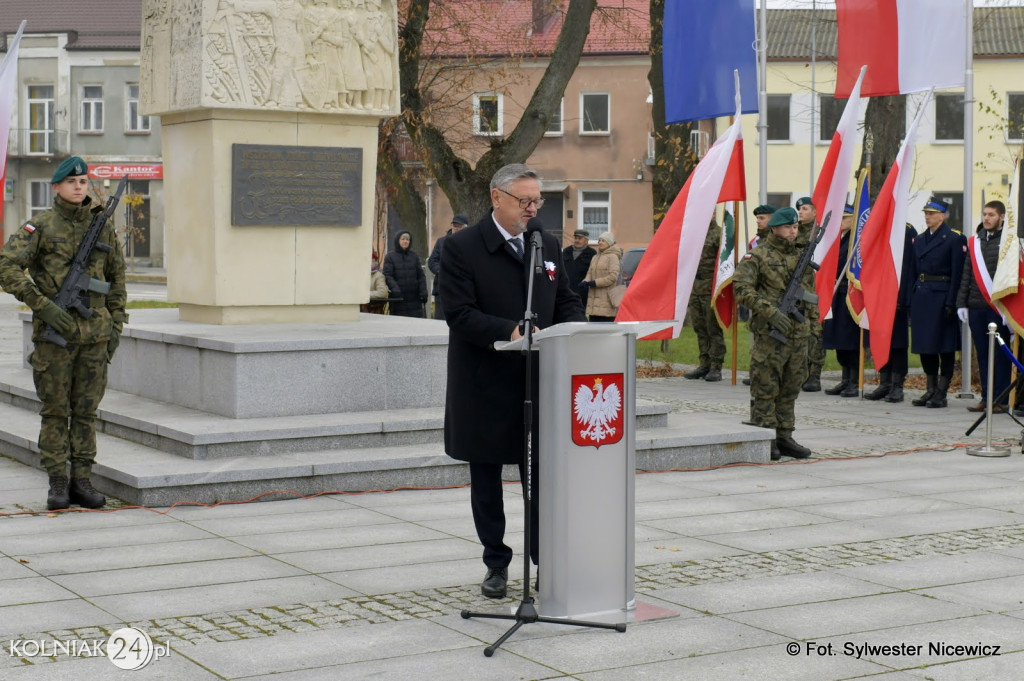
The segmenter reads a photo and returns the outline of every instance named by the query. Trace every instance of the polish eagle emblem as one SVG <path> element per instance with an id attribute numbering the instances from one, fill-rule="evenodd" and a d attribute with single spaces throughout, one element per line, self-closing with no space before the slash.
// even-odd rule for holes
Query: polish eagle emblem
<path id="1" fill-rule="evenodd" d="M 622 374 L 605 374 L 603 375 L 573 376 L 572 393 L 572 407 L 573 415 L 572 438 L 575 444 L 582 446 L 599 446 L 620 442 L 623 434 L 623 405 Z"/>

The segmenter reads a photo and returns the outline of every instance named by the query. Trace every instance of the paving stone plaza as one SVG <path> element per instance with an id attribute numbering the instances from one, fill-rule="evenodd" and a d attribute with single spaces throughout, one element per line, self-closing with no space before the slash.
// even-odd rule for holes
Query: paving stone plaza
<path id="1" fill-rule="evenodd" d="M 26 512 L 45 508 L 46 474 L 5 457 L 0 464 L 0 679 L 578 679 L 586 681 L 633 679 L 879 679 L 887 681 L 1015 679 L 1024 663 L 1024 461 L 1020 453 L 1021 428 L 1003 415 L 993 425 L 994 442 L 1010 445 L 1010 457 L 968 457 L 965 444 L 980 444 L 984 428 L 966 439 L 971 400 L 951 399 L 948 409 L 915 409 L 908 403 L 890 405 L 804 393 L 798 401 L 797 440 L 815 450 L 815 459 L 692 471 L 642 471 L 636 476 L 636 596 L 642 606 L 671 611 L 671 617 L 630 622 L 625 633 L 543 624 L 527 624 L 488 659 L 482 651 L 508 628 L 505 620 L 461 619 L 460 610 L 507 611 L 517 605 L 521 578 L 522 513 L 518 484 L 505 488 L 514 559 L 508 599 L 494 603 L 478 594 L 483 572 L 465 488 L 327 495 L 271 502 L 51 514 Z M 639 397 L 670 404 L 677 411 L 746 417 L 748 395 L 744 386 L 663 378 L 638 380 Z M 92 652 L 126 626 L 144 631 L 152 639 L 155 658 L 139 670 L 127 670 Z M 21 362 L 20 332 L 14 300 L 3 295 L 0 304 L 0 362 Z"/>

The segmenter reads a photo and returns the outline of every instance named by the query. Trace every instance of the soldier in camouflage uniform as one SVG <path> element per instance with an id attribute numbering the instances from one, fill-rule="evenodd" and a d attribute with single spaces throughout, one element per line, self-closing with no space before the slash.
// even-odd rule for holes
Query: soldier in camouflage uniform
<path id="1" fill-rule="evenodd" d="M 817 323 L 812 326 L 808 349 L 808 376 L 802 387 L 805 392 L 816 392 L 821 390 L 820 377 L 826 357 L 823 341 L 823 332 L 821 324 Z M 799 220 L 797 243 L 801 247 L 805 246 L 808 242 L 817 217 L 816 208 L 812 202 L 811 197 L 803 197 L 796 202 Z"/>
<path id="2" fill-rule="evenodd" d="M 783 454 L 797 458 L 806 458 L 812 453 L 791 438 L 795 427 L 795 402 L 807 374 L 807 349 L 812 326 L 818 324 L 817 304 L 804 301 L 798 304 L 807 320 L 799 322 L 781 312 L 778 308 L 804 248 L 797 243 L 797 214 L 792 208 L 782 208 L 775 212 L 769 224 L 772 233 L 753 250 L 744 255 L 737 267 L 734 283 L 737 300 L 751 309 L 750 329 L 753 335 L 751 354 L 751 410 L 750 423 L 777 431 L 772 446 L 772 459 L 777 460 Z M 813 270 L 806 268 L 801 284 L 808 293 L 814 292 Z M 769 335 L 773 328 L 784 334 L 789 341 L 784 344 Z"/>
<path id="3" fill-rule="evenodd" d="M 718 265 L 718 257 L 721 240 L 721 229 L 712 219 L 703 247 L 686 314 L 692 325 L 697 338 L 699 351 L 699 367 L 684 374 L 687 379 L 702 379 L 712 382 L 722 380 L 721 369 L 726 351 L 723 332 L 715 314 L 711 301 L 713 278 Z"/>
<path id="4" fill-rule="evenodd" d="M 41 428 L 38 442 L 42 464 L 49 476 L 48 509 L 66 508 L 72 503 L 92 509 L 104 506 L 106 499 L 92 488 L 90 474 L 96 455 L 95 417 L 106 386 L 107 366 L 117 348 L 126 315 L 125 262 L 113 227 L 108 221 L 98 240 L 111 248 L 107 253 L 95 248 L 86 273 L 95 279 L 112 283 L 108 295 L 89 293 L 88 306 L 96 313 L 88 320 L 76 312 L 63 310 L 53 303 L 95 213 L 103 208 L 88 196 L 87 164 L 79 157 L 70 157 L 59 166 L 51 179 L 55 195 L 52 208 L 33 217 L 11 236 L 0 253 L 0 287 L 33 309 L 33 351 L 29 358 L 38 396 L 41 402 Z M 42 339 L 47 324 L 69 342 L 64 348 Z"/>

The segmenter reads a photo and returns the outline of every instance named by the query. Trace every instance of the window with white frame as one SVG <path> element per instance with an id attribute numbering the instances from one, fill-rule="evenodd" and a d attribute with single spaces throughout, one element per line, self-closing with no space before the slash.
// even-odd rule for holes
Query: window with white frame
<path id="1" fill-rule="evenodd" d="M 34 180 L 29 183 L 30 198 L 29 215 L 31 217 L 41 212 L 51 208 L 53 194 L 50 182 L 43 180 Z"/>
<path id="2" fill-rule="evenodd" d="M 50 85 L 29 85 L 27 94 L 28 114 L 28 154 L 54 154 L 55 137 L 54 122 L 54 87 Z"/>
<path id="3" fill-rule="evenodd" d="M 610 95 L 605 92 L 582 92 L 580 96 L 580 135 L 605 135 L 610 133 Z"/>
<path id="4" fill-rule="evenodd" d="M 150 130 L 150 116 L 140 115 L 139 106 L 139 85 L 130 83 L 127 86 L 126 109 L 126 132 L 133 133 L 148 133 Z"/>
<path id="5" fill-rule="evenodd" d="M 560 136 L 564 134 L 563 120 L 564 108 L 564 96 L 560 101 L 558 107 L 552 115 L 549 126 L 545 132 L 545 136 Z"/>
<path id="6" fill-rule="evenodd" d="M 953 94 L 937 93 L 934 98 L 935 108 L 935 141 L 962 141 L 964 130 L 964 103 L 962 94 Z"/>
<path id="7" fill-rule="evenodd" d="M 474 115 L 473 126 L 474 134 L 486 136 L 500 136 L 502 132 L 502 114 L 503 102 L 501 93 L 479 93 L 474 95 L 473 108 Z"/>
<path id="8" fill-rule="evenodd" d="M 90 134 L 101 133 L 103 129 L 103 89 L 101 85 L 87 85 L 81 87 L 81 99 L 80 132 Z"/>
<path id="9" fill-rule="evenodd" d="M 580 213 L 582 217 L 581 228 L 589 233 L 589 241 L 596 241 L 601 233 L 610 230 L 610 192 L 605 190 L 581 190 L 580 195 Z"/>
<path id="10" fill-rule="evenodd" d="M 845 109 L 846 100 L 842 99 L 837 99 L 831 95 L 819 95 L 819 141 L 824 142 L 831 142 L 838 127 L 839 122 Z"/>
<path id="11" fill-rule="evenodd" d="M 767 141 L 790 141 L 790 114 L 791 94 L 768 94 L 767 99 Z"/>
<path id="12" fill-rule="evenodd" d="M 1007 139 L 1009 141 L 1020 142 L 1024 141 L 1024 93 L 1007 93 L 1008 116 Z"/>

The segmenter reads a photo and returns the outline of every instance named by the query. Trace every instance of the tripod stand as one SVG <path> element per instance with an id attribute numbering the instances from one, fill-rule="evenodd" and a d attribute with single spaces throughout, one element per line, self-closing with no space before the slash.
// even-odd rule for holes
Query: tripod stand
<path id="1" fill-rule="evenodd" d="M 527 228 L 530 239 L 530 276 L 527 291 L 526 309 L 521 325 L 524 342 L 522 352 L 526 359 L 524 407 L 523 478 L 522 482 L 524 505 L 524 564 L 523 591 L 520 603 L 515 613 L 486 613 L 463 610 L 460 615 L 464 619 L 475 618 L 509 620 L 515 622 L 498 640 L 484 650 L 484 655 L 489 658 L 509 638 L 524 625 L 538 622 L 594 628 L 611 629 L 621 632 L 626 630 L 626 623 L 608 623 L 547 617 L 541 616 L 537 611 L 530 584 L 532 566 L 530 556 L 532 541 L 532 491 L 533 476 L 532 455 L 533 402 L 532 398 L 533 368 L 532 346 L 536 316 L 533 310 L 533 295 L 535 278 L 545 273 L 540 264 L 542 260 L 542 226 L 533 219 Z"/>

